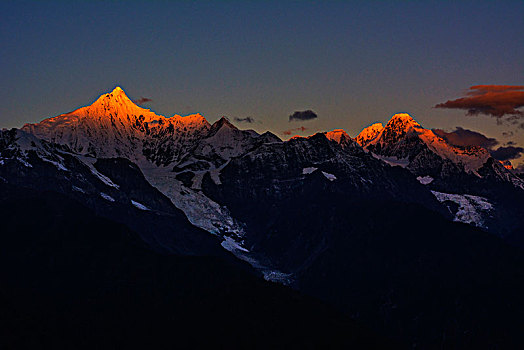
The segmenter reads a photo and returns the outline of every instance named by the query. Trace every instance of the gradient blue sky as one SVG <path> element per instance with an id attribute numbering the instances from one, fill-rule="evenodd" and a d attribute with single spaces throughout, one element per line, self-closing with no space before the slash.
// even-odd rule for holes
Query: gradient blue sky
<path id="1" fill-rule="evenodd" d="M 398 2 L 363 1 L 359 2 L 183 2 L 153 1 L 37 2 L 3 1 L 0 5 L 0 69 L 2 83 L 0 87 L 0 127 L 16 127 L 69 111 L 90 103 L 99 95 L 119 85 L 133 98 L 146 97 L 154 100 L 145 106 L 162 115 L 202 113 L 211 123 L 222 115 L 232 118 L 254 117 L 258 123 L 238 125 L 260 131 L 270 130 L 282 137 L 282 130 L 304 126 L 308 129 L 303 134 L 343 127 L 353 137 L 364 127 L 376 121 L 385 122 L 396 112 L 407 111 L 425 127 L 451 129 L 457 126 L 479 131 L 502 142 L 512 141 L 524 146 L 524 130 L 518 131 L 507 125 L 497 125 L 494 119 L 486 116 L 466 117 L 463 111 L 432 108 L 435 104 L 459 97 L 472 85 L 483 84 L 523 85 L 524 80 L 524 1 Z M 320 116 L 316 121 L 288 123 L 288 117 L 294 110 L 312 109 Z M 504 131 L 514 131 L 514 137 L 502 137 Z"/>

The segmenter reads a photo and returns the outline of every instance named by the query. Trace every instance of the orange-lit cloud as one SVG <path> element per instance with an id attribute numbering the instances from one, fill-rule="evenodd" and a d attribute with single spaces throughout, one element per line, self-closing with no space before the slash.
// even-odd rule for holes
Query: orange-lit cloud
<path id="1" fill-rule="evenodd" d="M 298 131 L 303 132 L 307 130 L 307 128 L 303 126 L 300 127 L 283 131 L 282 134 L 288 136 Z"/>
<path id="2" fill-rule="evenodd" d="M 449 100 L 443 103 L 437 104 L 435 108 L 461 109 L 468 111 L 465 114 L 470 116 L 482 114 L 498 118 L 507 117 L 513 120 L 518 119 L 524 116 L 524 112 L 517 109 L 524 107 L 524 86 L 500 85 L 477 85 L 469 88 L 469 91 L 465 94 L 468 96 L 453 100 Z"/>

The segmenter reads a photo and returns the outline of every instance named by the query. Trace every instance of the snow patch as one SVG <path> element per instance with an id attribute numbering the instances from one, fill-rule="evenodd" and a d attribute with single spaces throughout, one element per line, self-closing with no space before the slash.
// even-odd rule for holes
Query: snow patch
<path id="1" fill-rule="evenodd" d="M 224 236 L 224 240 L 221 244 L 222 247 L 233 254 L 239 259 L 245 261 L 258 270 L 262 272 L 264 279 L 267 281 L 278 283 L 285 285 L 291 285 L 294 281 L 293 274 L 284 273 L 278 270 L 273 269 L 263 264 L 250 252 L 231 237 L 227 236 Z"/>
<path id="2" fill-rule="evenodd" d="M 322 171 L 322 173 L 329 181 L 333 181 L 337 179 L 335 175 Z"/>
<path id="3" fill-rule="evenodd" d="M 262 271 L 264 279 L 267 281 L 278 283 L 285 285 L 289 285 L 294 281 L 293 274 L 281 272 L 282 271 L 272 270 L 264 270 Z"/>
<path id="4" fill-rule="evenodd" d="M 102 198 L 106 200 L 111 202 L 115 202 L 115 199 L 105 193 L 101 192 L 100 195 Z"/>
<path id="5" fill-rule="evenodd" d="M 416 178 L 421 184 L 426 185 L 430 184 L 434 179 L 432 177 L 428 176 L 419 176 Z"/>
<path id="6" fill-rule="evenodd" d="M 133 200 L 131 200 L 132 205 L 141 210 L 147 211 L 151 210 L 149 208 L 142 204 Z"/>
<path id="7" fill-rule="evenodd" d="M 215 184 L 220 185 L 222 184 L 220 178 L 220 174 L 223 169 L 229 164 L 230 160 L 229 158 L 227 161 L 227 162 L 222 165 L 218 168 L 213 167 L 209 172 L 211 177 Z"/>
<path id="8" fill-rule="evenodd" d="M 58 170 L 65 171 L 69 171 L 64 165 L 60 163 L 49 159 L 44 158 L 40 158 L 44 161 L 52 164 L 56 166 Z"/>
<path id="9" fill-rule="evenodd" d="M 224 239 L 224 240 L 221 244 L 222 247 L 231 252 L 236 251 L 234 250 L 239 250 L 243 252 L 248 252 L 250 251 L 243 247 L 229 236 L 225 236 Z"/>
<path id="10" fill-rule="evenodd" d="M 461 222 L 484 228 L 485 226 L 483 218 L 490 213 L 489 211 L 493 210 L 493 206 L 486 198 L 467 194 L 462 195 L 460 194 L 451 194 L 431 191 L 440 202 L 451 201 L 456 203 L 460 206 L 455 216 L 454 221 Z"/>
<path id="11" fill-rule="evenodd" d="M 34 167 L 33 166 L 27 162 L 27 161 L 22 158 L 18 158 L 16 159 L 26 167 L 30 168 Z"/>
<path id="12" fill-rule="evenodd" d="M 85 157 L 84 156 L 84 161 L 83 163 L 87 165 L 90 169 L 91 173 L 94 175 L 105 184 L 108 186 L 118 189 L 120 188 L 119 185 L 115 184 L 110 178 L 100 173 L 94 166 L 91 162 L 93 161 L 89 159 L 89 160 Z"/>
<path id="13" fill-rule="evenodd" d="M 85 195 L 85 191 L 82 189 L 76 186 L 72 186 L 72 190 L 77 192 L 84 193 Z"/>
<path id="14" fill-rule="evenodd" d="M 310 174 L 317 170 L 319 168 L 313 167 L 305 167 L 307 168 L 303 168 L 302 173 L 303 175 Z"/>

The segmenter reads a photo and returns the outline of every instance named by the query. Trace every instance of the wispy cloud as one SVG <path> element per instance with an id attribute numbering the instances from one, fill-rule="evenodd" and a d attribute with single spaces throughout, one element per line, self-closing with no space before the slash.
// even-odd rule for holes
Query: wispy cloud
<path id="1" fill-rule="evenodd" d="M 144 97 L 142 97 L 138 99 L 133 101 L 136 104 L 140 104 L 138 105 L 153 101 L 152 99 Z"/>
<path id="2" fill-rule="evenodd" d="M 237 122 L 254 123 L 255 121 L 255 119 L 251 117 L 247 116 L 249 117 L 242 118 L 236 117 L 233 119 Z"/>

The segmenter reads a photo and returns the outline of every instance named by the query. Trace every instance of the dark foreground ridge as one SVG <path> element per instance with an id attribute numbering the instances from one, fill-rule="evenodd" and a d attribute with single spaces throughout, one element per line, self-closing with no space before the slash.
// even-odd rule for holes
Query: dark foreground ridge
<path id="1" fill-rule="evenodd" d="M 2 225 L 0 252 L 0 310 L 0 348 L 40 348 L 180 348 L 210 346 L 221 348 L 322 348 L 330 347 L 355 348 L 391 348 L 393 344 L 367 330 L 321 303 L 285 287 L 266 282 L 241 268 L 218 257 L 163 255 L 150 250 L 139 237 L 125 226 L 97 216 L 89 209 L 75 201 L 53 192 L 41 192 L 0 184 L 0 214 Z"/>

